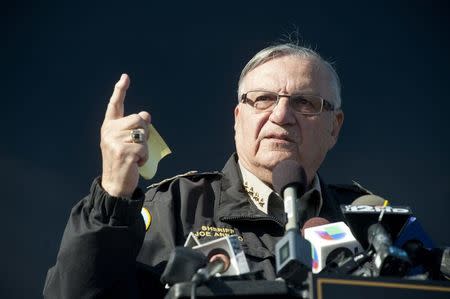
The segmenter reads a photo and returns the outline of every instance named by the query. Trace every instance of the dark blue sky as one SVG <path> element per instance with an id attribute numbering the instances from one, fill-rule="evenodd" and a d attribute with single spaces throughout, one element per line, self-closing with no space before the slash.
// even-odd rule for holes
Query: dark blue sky
<path id="1" fill-rule="evenodd" d="M 279 4 L 258 2 L 258 7 L 250 4 L 211 1 L 203 3 L 134 4 L 126 2 L 82 3 L 66 4 L 61 1 L 27 3 L 15 1 L 1 10 L 2 45 L 1 49 L 2 119 L 3 136 L 0 149 L 1 177 L 4 204 L 1 220 L 4 236 L 1 248 L 2 266 L 1 298 L 39 297 L 47 269 L 54 263 L 62 234 L 71 207 L 87 193 L 92 179 L 100 174 L 99 128 L 113 85 L 123 71 L 130 74 L 132 82 L 125 105 L 128 113 L 147 110 L 152 114 L 153 122 L 173 150 L 173 154 L 163 160 L 155 181 L 193 169 L 201 171 L 220 170 L 234 149 L 233 132 L 233 109 L 236 102 L 237 81 L 242 66 L 260 49 L 297 30 L 303 44 L 310 45 L 334 62 L 342 80 L 345 121 L 340 140 L 320 171 L 327 182 L 348 183 L 355 180 L 371 190 L 391 200 L 392 204 L 410 205 L 438 246 L 449 245 L 448 235 L 442 232 L 444 227 L 449 227 L 450 195 L 449 89 L 450 83 L 449 7 L 445 1 L 374 1 L 357 4 L 339 1 L 295 1 Z"/>

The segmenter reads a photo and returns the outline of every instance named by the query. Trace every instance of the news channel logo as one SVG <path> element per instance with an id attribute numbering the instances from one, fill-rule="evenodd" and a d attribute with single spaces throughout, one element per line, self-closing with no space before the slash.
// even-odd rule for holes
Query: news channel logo
<path id="1" fill-rule="evenodd" d="M 327 240 L 338 240 L 343 238 L 347 235 L 346 234 L 340 227 L 336 225 L 337 226 L 331 226 L 318 230 L 315 231 L 322 239 Z"/>

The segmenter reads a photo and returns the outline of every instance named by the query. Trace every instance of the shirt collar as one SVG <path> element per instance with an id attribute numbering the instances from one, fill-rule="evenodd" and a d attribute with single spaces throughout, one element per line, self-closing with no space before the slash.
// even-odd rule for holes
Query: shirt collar
<path id="1" fill-rule="evenodd" d="M 243 166 L 239 159 L 238 164 L 242 174 L 244 188 L 248 194 L 254 205 L 261 211 L 266 214 L 268 214 L 268 206 L 269 198 L 272 193 L 276 194 L 276 192 L 268 186 L 252 173 Z M 323 203 L 320 181 L 317 173 L 314 178 L 312 184 L 312 188 L 306 193 L 310 193 L 317 189 L 319 196 L 319 200 L 317 212 L 317 216 L 318 216 L 322 207 Z M 276 198 L 279 198 L 278 194 Z"/>
<path id="2" fill-rule="evenodd" d="M 242 173 L 243 181 L 244 188 L 252 201 L 259 210 L 268 215 L 268 201 L 269 197 L 273 191 L 273 190 L 242 165 L 238 159 L 239 167 Z"/>

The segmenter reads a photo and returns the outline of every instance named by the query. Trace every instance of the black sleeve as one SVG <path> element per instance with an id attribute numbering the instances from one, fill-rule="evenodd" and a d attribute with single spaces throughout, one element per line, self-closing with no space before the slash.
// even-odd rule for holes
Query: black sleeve
<path id="1" fill-rule="evenodd" d="M 90 194 L 82 200 L 72 209 L 62 240 L 56 263 L 48 272 L 44 289 L 44 297 L 49 298 L 137 298 L 141 296 L 137 276 L 140 270 L 137 269 L 136 258 L 142 244 L 145 233 L 145 225 L 141 215 L 141 210 L 145 196 L 140 189 L 136 189 L 131 199 L 112 197 L 103 190 L 100 184 L 100 179 L 96 179 L 92 185 Z"/>

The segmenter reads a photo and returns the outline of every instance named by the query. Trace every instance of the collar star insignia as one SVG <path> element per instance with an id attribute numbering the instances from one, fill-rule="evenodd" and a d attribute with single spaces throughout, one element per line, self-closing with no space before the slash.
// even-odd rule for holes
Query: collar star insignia
<path id="1" fill-rule="evenodd" d="M 265 203 L 263 197 L 262 199 L 258 192 L 254 191 L 253 187 L 250 187 L 247 181 L 245 181 L 244 184 L 243 184 L 246 191 L 250 197 L 255 203 L 259 204 L 260 207 L 263 207 Z"/>

